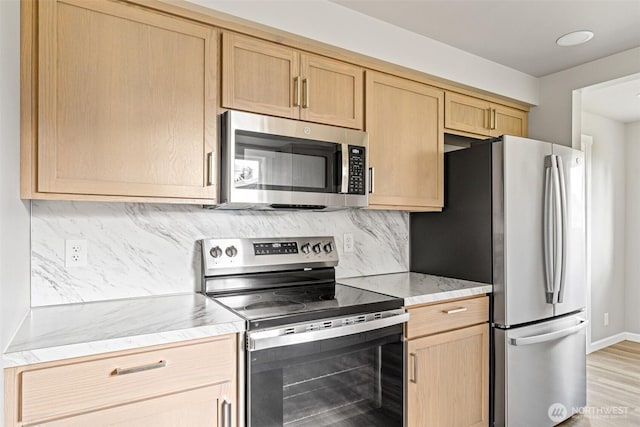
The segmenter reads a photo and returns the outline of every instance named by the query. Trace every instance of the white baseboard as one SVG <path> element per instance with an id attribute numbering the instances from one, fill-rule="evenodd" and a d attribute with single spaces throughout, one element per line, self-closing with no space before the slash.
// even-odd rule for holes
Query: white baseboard
<path id="1" fill-rule="evenodd" d="M 627 340 L 636 342 L 640 342 L 640 334 L 638 334 L 627 332 L 623 332 L 597 341 L 592 343 L 588 346 L 587 353 L 588 354 L 618 343 Z"/>
<path id="2" fill-rule="evenodd" d="M 633 333 L 627 332 L 626 335 L 626 340 L 627 340 L 640 343 L 640 334 Z"/>

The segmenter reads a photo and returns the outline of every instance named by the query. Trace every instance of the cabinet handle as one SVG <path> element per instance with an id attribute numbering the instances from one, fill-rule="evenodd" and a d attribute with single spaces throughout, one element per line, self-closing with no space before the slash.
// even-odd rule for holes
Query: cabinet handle
<path id="1" fill-rule="evenodd" d="M 127 368 L 117 368 L 112 372 L 111 376 L 117 376 L 130 374 L 145 371 L 166 367 L 167 363 L 164 359 L 154 363 L 135 367 Z"/>
<path id="2" fill-rule="evenodd" d="M 494 126 L 493 128 L 494 130 L 497 129 L 497 110 L 495 109 L 493 109 L 494 122 Z"/>
<path id="3" fill-rule="evenodd" d="M 417 378 L 418 370 L 417 365 L 418 361 L 417 354 L 415 353 L 410 353 L 410 357 L 413 362 L 412 369 L 412 377 L 410 377 L 410 382 L 417 384 Z"/>
<path id="4" fill-rule="evenodd" d="M 222 427 L 232 427 L 232 403 L 226 400 L 222 403 Z"/>
<path id="5" fill-rule="evenodd" d="M 443 310 L 443 313 L 448 314 L 453 314 L 458 313 L 465 312 L 469 309 L 465 307 L 461 307 L 459 308 L 448 310 Z"/>
<path id="6" fill-rule="evenodd" d="M 369 183 L 370 181 L 369 194 L 374 193 L 374 184 L 375 174 L 374 167 L 370 167 L 369 170 Z"/>
<path id="7" fill-rule="evenodd" d="M 299 77 L 295 77 L 294 80 L 294 97 L 293 106 L 297 106 L 296 107 L 300 106 L 300 81 Z"/>
<path id="8" fill-rule="evenodd" d="M 496 110 L 494 109 L 490 109 L 490 129 L 496 129 Z"/>
<path id="9" fill-rule="evenodd" d="M 303 92 L 303 99 L 302 108 L 309 108 L 309 91 L 308 78 L 307 80 L 306 78 L 302 80 Z"/>
<path id="10" fill-rule="evenodd" d="M 209 152 L 207 155 L 208 170 L 207 179 L 207 185 L 213 185 L 214 175 L 214 159 L 213 152 Z"/>

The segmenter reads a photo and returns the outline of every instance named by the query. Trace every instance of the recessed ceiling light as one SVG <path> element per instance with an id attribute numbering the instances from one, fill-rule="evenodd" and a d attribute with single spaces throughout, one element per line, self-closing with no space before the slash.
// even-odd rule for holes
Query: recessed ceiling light
<path id="1" fill-rule="evenodd" d="M 556 44 L 564 47 L 569 46 L 573 46 L 585 43 L 590 40 L 594 37 L 594 33 L 590 31 L 583 30 L 569 33 L 562 36 L 556 40 Z"/>

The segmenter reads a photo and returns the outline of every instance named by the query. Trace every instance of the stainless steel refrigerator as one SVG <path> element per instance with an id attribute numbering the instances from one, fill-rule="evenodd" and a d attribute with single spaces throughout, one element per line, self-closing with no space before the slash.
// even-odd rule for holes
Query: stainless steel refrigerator
<path id="1" fill-rule="evenodd" d="M 564 146 L 518 137 L 504 136 L 494 140 L 472 144 L 471 148 L 445 153 L 445 206 L 442 213 L 412 213 L 410 219 L 411 249 L 411 271 L 420 272 L 493 284 L 491 316 L 492 362 L 491 372 L 492 422 L 497 426 L 552 426 L 571 416 L 586 405 L 586 325 L 584 164 L 583 153 Z"/>

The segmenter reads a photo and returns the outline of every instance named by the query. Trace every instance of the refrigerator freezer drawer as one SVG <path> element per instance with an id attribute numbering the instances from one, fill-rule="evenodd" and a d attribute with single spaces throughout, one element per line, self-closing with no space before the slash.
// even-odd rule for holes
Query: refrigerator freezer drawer
<path id="1" fill-rule="evenodd" d="M 495 396 L 494 400 L 495 416 L 495 426 L 525 427 L 534 426 L 554 426 L 575 413 L 586 404 L 586 347 L 585 332 L 586 322 L 582 313 L 572 316 L 548 321 L 528 326 L 506 330 L 494 328 L 495 338 Z"/>

